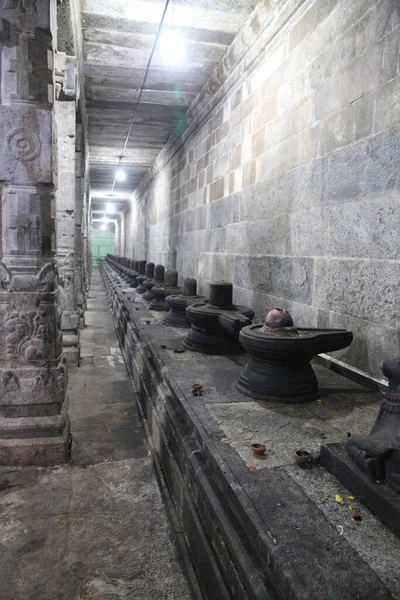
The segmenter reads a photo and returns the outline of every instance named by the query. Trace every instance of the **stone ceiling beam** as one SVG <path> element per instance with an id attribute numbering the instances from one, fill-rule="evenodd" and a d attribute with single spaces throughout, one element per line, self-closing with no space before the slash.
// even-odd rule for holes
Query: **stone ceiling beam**
<path id="1" fill-rule="evenodd" d="M 165 4 L 163 0 L 81 0 L 83 70 L 86 103 L 88 114 L 88 142 L 91 149 L 91 185 L 97 190 L 111 189 L 134 109 L 139 96 Z M 181 133 L 186 113 L 196 100 L 206 81 L 223 59 L 238 31 L 257 4 L 259 0 L 173 0 L 167 11 L 161 34 L 178 28 L 180 35 L 186 39 L 185 58 L 182 64 L 174 66 L 167 63 L 165 52 L 156 46 L 124 157 L 121 162 L 127 174 L 126 182 L 117 184 L 117 189 L 133 191 L 154 162 L 173 131 Z"/>
<path id="2" fill-rule="evenodd" d="M 155 36 L 158 28 L 158 23 L 152 23 L 143 21 L 113 18 L 107 17 L 97 14 L 82 13 L 82 23 L 84 35 L 90 37 L 90 32 L 95 30 L 110 33 L 114 32 L 148 36 Z M 235 37 L 235 33 L 222 30 L 212 30 L 197 27 L 193 23 L 186 27 L 180 26 L 179 28 L 182 36 L 187 39 L 194 41 L 199 41 L 205 43 L 215 43 L 229 46 Z M 168 25 L 164 25 L 164 32 L 174 28 Z"/>

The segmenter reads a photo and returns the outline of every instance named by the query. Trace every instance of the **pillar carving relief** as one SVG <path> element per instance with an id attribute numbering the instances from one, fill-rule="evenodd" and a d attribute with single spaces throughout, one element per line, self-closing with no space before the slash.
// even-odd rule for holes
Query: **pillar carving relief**
<path id="1" fill-rule="evenodd" d="M 58 186 L 56 208 L 57 222 L 56 226 L 57 232 L 56 244 L 57 248 L 57 261 L 60 283 L 60 292 L 61 324 L 63 335 L 63 352 L 68 364 L 79 365 L 80 357 L 79 331 L 80 319 L 77 303 L 78 294 L 76 280 L 75 227 L 76 208 L 75 203 L 75 175 L 76 109 L 74 101 L 55 101 L 55 115 L 57 127 L 58 153 Z"/>
<path id="2" fill-rule="evenodd" d="M 61 358 L 61 336 L 59 302 L 59 281 L 54 258 L 55 236 L 55 198 L 54 194 L 57 166 L 56 153 L 53 148 L 53 55 L 50 25 L 50 1 L 20 0 L 0 0 L 1 81 L 0 94 L 0 182 L 2 190 L 1 218 L 2 224 L 2 258 L 0 266 L 0 464 L 26 464 L 39 465 L 56 464 L 66 460 L 69 440 L 69 423 L 65 404 L 66 374 Z"/>
<path id="3" fill-rule="evenodd" d="M 81 321 L 81 325 L 84 326 L 84 313 L 86 309 L 86 299 L 84 285 L 83 245 L 83 211 L 84 207 L 83 203 L 84 195 L 84 162 L 82 125 L 77 123 L 76 130 L 75 174 L 75 278 L 77 293 L 77 306 Z"/>

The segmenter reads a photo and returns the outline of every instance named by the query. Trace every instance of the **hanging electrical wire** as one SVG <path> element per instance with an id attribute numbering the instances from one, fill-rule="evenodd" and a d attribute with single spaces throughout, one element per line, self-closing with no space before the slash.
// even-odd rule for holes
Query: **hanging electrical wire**
<path id="1" fill-rule="evenodd" d="M 112 186 L 110 197 L 114 190 L 117 179 L 118 172 L 128 144 L 130 135 L 133 127 L 136 115 L 146 82 L 150 67 L 153 56 L 158 42 L 159 37 L 165 18 L 168 7 L 170 3 L 170 0 L 166 0 L 164 8 L 161 19 L 159 24 L 154 42 L 150 56 L 147 65 L 143 81 L 137 101 L 135 105 L 129 128 L 126 137 L 125 141 L 118 163 Z"/>

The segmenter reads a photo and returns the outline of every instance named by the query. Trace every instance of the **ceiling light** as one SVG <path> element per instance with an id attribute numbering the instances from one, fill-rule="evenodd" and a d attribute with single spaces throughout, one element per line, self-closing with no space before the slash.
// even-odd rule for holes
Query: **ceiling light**
<path id="1" fill-rule="evenodd" d="M 124 170 L 122 169 L 118 169 L 116 173 L 116 180 L 121 182 L 126 180 L 126 174 Z"/>
<path id="2" fill-rule="evenodd" d="M 109 221 L 109 220 L 106 216 L 105 214 L 102 220 L 103 223 L 108 223 Z"/>
<path id="3" fill-rule="evenodd" d="M 160 44 L 159 49 L 165 61 L 172 65 L 179 65 L 184 61 L 185 57 L 186 41 L 177 29 L 172 29 L 167 31 L 160 37 L 159 44 Z"/>
<path id="4" fill-rule="evenodd" d="M 104 231 L 108 230 L 107 229 L 107 226 L 104 222 L 101 226 L 101 230 Z"/>
<path id="5" fill-rule="evenodd" d="M 109 202 L 106 207 L 106 213 L 110 214 L 115 212 L 115 205 L 110 202 Z"/>

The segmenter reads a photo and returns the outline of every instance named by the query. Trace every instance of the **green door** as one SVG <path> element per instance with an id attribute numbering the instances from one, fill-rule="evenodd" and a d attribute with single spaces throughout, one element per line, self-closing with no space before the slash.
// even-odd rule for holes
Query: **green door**
<path id="1" fill-rule="evenodd" d="M 115 236 L 114 232 L 105 231 L 97 230 L 92 230 L 92 262 L 93 266 L 97 265 L 100 261 L 104 259 L 107 254 L 114 254 L 115 242 Z"/>

